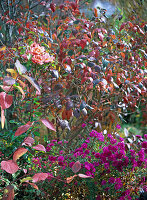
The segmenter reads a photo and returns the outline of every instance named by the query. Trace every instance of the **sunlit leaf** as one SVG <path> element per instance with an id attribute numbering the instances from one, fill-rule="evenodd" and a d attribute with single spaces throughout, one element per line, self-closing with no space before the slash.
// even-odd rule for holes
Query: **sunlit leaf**
<path id="1" fill-rule="evenodd" d="M 23 142 L 22 145 L 25 145 L 32 146 L 32 144 L 36 141 L 31 137 L 26 137 Z"/>
<path id="2" fill-rule="evenodd" d="M 20 86 L 13 86 L 16 88 L 20 91 L 22 95 L 22 99 L 21 99 L 22 101 L 25 97 L 25 94 L 23 90 Z"/>
<path id="3" fill-rule="evenodd" d="M 27 124 L 25 125 L 23 125 L 19 127 L 15 133 L 15 136 L 18 136 L 26 132 L 31 126 L 32 125 Z"/>
<path id="4" fill-rule="evenodd" d="M 38 186 L 36 184 L 28 182 L 28 184 L 29 184 L 35 189 L 39 190 Z"/>
<path id="5" fill-rule="evenodd" d="M 81 168 L 81 163 L 78 161 L 74 163 L 72 167 L 72 171 L 75 173 L 77 173 Z"/>
<path id="6" fill-rule="evenodd" d="M 66 177 L 66 181 L 69 185 L 70 182 L 72 182 L 72 180 L 78 175 L 73 175 L 75 176 L 71 176 L 67 178 Z"/>
<path id="7" fill-rule="evenodd" d="M 25 74 L 27 71 L 26 67 L 21 64 L 19 60 L 16 60 L 15 65 L 17 69 L 17 71 L 18 71 L 20 75 Z"/>
<path id="8" fill-rule="evenodd" d="M 5 123 L 5 119 L 4 110 L 2 108 L 1 106 L 1 126 L 3 130 Z"/>
<path id="9" fill-rule="evenodd" d="M 37 145 L 32 147 L 34 149 L 40 151 L 42 151 L 46 152 L 46 150 L 44 146 L 40 144 Z"/>
<path id="10" fill-rule="evenodd" d="M 79 174 L 77 175 L 81 178 L 91 178 L 93 177 L 83 174 Z"/>
<path id="11" fill-rule="evenodd" d="M 2 109 L 6 109 L 10 107 L 12 105 L 13 101 L 13 97 L 12 96 L 5 93 L 6 92 L 1 92 L 0 95 L 0 104 L 2 108 Z"/>
<path id="12" fill-rule="evenodd" d="M 56 130 L 53 124 L 52 125 L 52 121 L 51 123 L 48 119 L 41 119 L 41 121 L 45 126 L 51 130 L 55 131 L 56 133 Z"/>
<path id="13" fill-rule="evenodd" d="M 12 78 L 16 79 L 17 77 L 17 72 L 13 69 L 6 69 L 6 71 L 11 73 Z"/>
<path id="14" fill-rule="evenodd" d="M 20 148 L 16 150 L 13 155 L 13 161 L 16 162 L 17 160 L 18 159 L 28 151 L 28 150 L 24 148 Z"/>
<path id="15" fill-rule="evenodd" d="M 48 174 L 46 173 L 39 173 L 35 174 L 32 178 L 32 179 L 34 183 L 40 181 L 44 181 L 48 176 Z"/>
<path id="16" fill-rule="evenodd" d="M 2 161 L 1 164 L 1 168 L 7 172 L 8 173 L 13 174 L 17 172 L 19 168 L 17 164 L 12 160 L 7 160 L 9 161 Z"/>
<path id="17" fill-rule="evenodd" d="M 27 181 L 32 180 L 32 177 L 27 177 L 20 180 L 21 183 L 25 182 L 29 182 Z"/>
<path id="18" fill-rule="evenodd" d="M 33 78 L 26 75 L 21 75 L 28 80 L 37 90 L 39 93 L 40 95 L 41 93 L 41 89 L 37 81 Z"/>

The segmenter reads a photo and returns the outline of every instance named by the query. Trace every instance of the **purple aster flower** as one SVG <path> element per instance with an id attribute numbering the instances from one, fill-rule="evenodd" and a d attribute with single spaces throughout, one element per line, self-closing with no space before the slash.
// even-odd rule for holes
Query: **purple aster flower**
<path id="1" fill-rule="evenodd" d="M 80 126 L 82 126 L 82 128 L 86 127 L 86 124 L 84 123 Z"/>
<path id="2" fill-rule="evenodd" d="M 108 134 L 107 137 L 111 139 L 113 139 L 113 136 L 110 134 Z"/>
<path id="3" fill-rule="evenodd" d="M 109 179 L 109 183 L 113 183 L 111 184 L 115 183 L 115 178 L 114 177 L 110 177 Z"/>
<path id="4" fill-rule="evenodd" d="M 50 143 L 50 144 L 47 145 L 50 146 L 52 146 L 50 147 L 54 146 L 54 143 Z"/>
<path id="5" fill-rule="evenodd" d="M 70 164 L 69 162 L 69 167 L 72 168 L 72 167 L 74 163 L 75 162 L 71 162 Z"/>
<path id="6" fill-rule="evenodd" d="M 121 184 L 122 183 L 120 178 L 116 178 L 115 182 L 119 184 Z"/>
<path id="7" fill-rule="evenodd" d="M 91 168 L 89 163 L 85 165 L 85 169 L 89 170 L 89 172 Z"/>
<path id="8" fill-rule="evenodd" d="M 49 161 L 50 161 L 54 162 L 56 159 L 56 157 L 48 155 L 50 156 L 48 157 Z"/>
<path id="9" fill-rule="evenodd" d="M 124 142 L 120 142 L 116 145 L 122 150 L 125 150 L 125 146 Z"/>
<path id="10" fill-rule="evenodd" d="M 109 163 L 104 163 L 104 168 L 107 169 L 109 168 Z"/>
<path id="11" fill-rule="evenodd" d="M 48 153 L 51 149 L 51 147 L 49 146 L 48 147 L 47 145 L 46 150 Z"/>
<path id="12" fill-rule="evenodd" d="M 142 137 L 140 135 L 136 135 L 137 138 L 141 139 Z"/>
<path id="13" fill-rule="evenodd" d="M 96 135 L 96 131 L 94 130 L 92 130 L 89 135 L 91 137 L 95 137 Z"/>
<path id="14" fill-rule="evenodd" d="M 121 183 L 116 183 L 114 187 L 115 187 L 116 190 L 118 190 L 123 187 L 123 184 Z"/>
<path id="15" fill-rule="evenodd" d="M 126 197 L 122 196 L 118 199 L 121 200 L 125 200 L 125 198 Z"/>
<path id="16" fill-rule="evenodd" d="M 145 134 L 144 137 L 147 141 L 147 134 Z"/>
<path id="17" fill-rule="evenodd" d="M 111 188 L 107 187 L 103 190 L 107 191 Z"/>
<path id="18" fill-rule="evenodd" d="M 64 157 L 62 156 L 60 156 L 56 159 L 60 162 L 64 161 Z"/>
<path id="19" fill-rule="evenodd" d="M 102 180 L 101 185 L 105 185 L 106 183 L 106 181 L 104 180 Z"/>
<path id="20" fill-rule="evenodd" d="M 91 152 L 89 150 L 84 150 L 86 151 L 83 153 L 88 154 Z"/>
<path id="21" fill-rule="evenodd" d="M 128 196 L 130 194 L 130 190 L 129 189 L 123 192 L 124 197 L 125 196 Z"/>
<path id="22" fill-rule="evenodd" d="M 82 148 L 86 148 L 85 149 L 88 147 L 87 143 L 83 143 L 82 146 Z"/>
<path id="23" fill-rule="evenodd" d="M 118 123 L 116 126 L 117 129 L 121 129 L 121 127 Z"/>
<path id="24" fill-rule="evenodd" d="M 95 153 L 95 158 L 100 158 L 100 153 Z"/>
<path id="25" fill-rule="evenodd" d="M 118 141 L 115 139 L 111 139 L 110 142 L 112 144 L 114 144 Z"/>
<path id="26" fill-rule="evenodd" d="M 142 147 L 146 149 L 147 149 L 147 141 L 143 141 L 142 143 Z"/>
<path id="27" fill-rule="evenodd" d="M 101 200 L 101 198 L 102 197 L 98 196 L 97 195 L 96 200 Z"/>

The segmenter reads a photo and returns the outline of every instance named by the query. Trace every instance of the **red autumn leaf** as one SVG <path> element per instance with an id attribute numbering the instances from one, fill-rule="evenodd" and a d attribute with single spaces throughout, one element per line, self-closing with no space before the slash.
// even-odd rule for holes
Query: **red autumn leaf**
<path id="1" fill-rule="evenodd" d="M 8 86 L 0 85 L 0 86 L 3 90 L 7 92 L 12 91 L 13 91 L 13 87 L 12 86 Z"/>
<path id="2" fill-rule="evenodd" d="M 98 17 L 97 9 L 95 7 L 94 9 L 94 13 L 95 17 Z"/>
<path id="3" fill-rule="evenodd" d="M 80 45 L 82 48 L 83 50 L 86 45 L 87 41 L 86 39 L 82 39 L 81 41 L 80 39 Z"/>
<path id="4" fill-rule="evenodd" d="M 37 145 L 31 148 L 33 148 L 33 149 L 46 152 L 46 150 L 44 146 L 40 144 Z"/>
<path id="5" fill-rule="evenodd" d="M 73 113 L 72 109 L 66 111 L 67 120 L 68 120 L 72 117 Z"/>
<path id="6" fill-rule="evenodd" d="M 72 167 L 72 171 L 75 173 L 77 173 L 81 168 L 81 163 L 78 161 L 74 163 Z"/>
<path id="7" fill-rule="evenodd" d="M 38 190 L 39 190 L 38 186 L 36 184 L 28 182 L 28 184 L 29 184 L 34 188 Z"/>
<path id="8" fill-rule="evenodd" d="M 14 186 L 13 185 L 9 185 L 5 188 L 2 200 L 13 200 L 14 198 Z"/>
<path id="9" fill-rule="evenodd" d="M 51 2 L 50 7 L 53 13 L 54 11 L 55 13 L 55 5 L 56 4 L 52 3 Z"/>
<path id="10" fill-rule="evenodd" d="M 75 11 L 77 7 L 77 4 L 74 2 L 71 2 L 71 6 Z"/>
<path id="11" fill-rule="evenodd" d="M 1 92 L 0 95 L 0 104 L 2 108 L 2 109 L 6 109 L 10 107 L 12 105 L 13 101 L 13 97 L 12 96 L 5 93 L 6 92 Z"/>
<path id="12" fill-rule="evenodd" d="M 27 125 L 23 125 L 19 127 L 15 133 L 15 136 L 18 136 L 26 132 L 31 126 L 30 124 L 25 124 Z"/>
<path id="13" fill-rule="evenodd" d="M 45 180 L 48 176 L 48 174 L 46 173 L 39 173 L 35 174 L 32 178 L 34 183 L 36 182 Z"/>
<path id="14" fill-rule="evenodd" d="M 122 52 L 120 53 L 124 60 L 125 58 L 125 53 Z"/>
<path id="15" fill-rule="evenodd" d="M 126 23 L 122 23 L 120 27 L 120 30 L 118 31 L 120 31 L 125 27 Z"/>
<path id="16" fill-rule="evenodd" d="M 16 164 L 13 160 L 9 160 L 7 161 L 2 161 L 1 164 L 1 169 L 6 171 L 8 173 L 13 174 L 17 172 L 19 168 L 17 164 L 17 162 Z"/>
<path id="17" fill-rule="evenodd" d="M 56 133 L 56 130 L 53 124 L 47 119 L 41 119 L 42 123 L 48 128 L 51 130 L 55 131 Z"/>
<path id="18" fill-rule="evenodd" d="M 31 137 L 26 137 L 23 142 L 22 145 L 25 145 L 32 146 L 32 144 L 36 141 Z"/>
<path id="19" fill-rule="evenodd" d="M 91 176 L 88 176 L 84 174 L 79 174 L 77 175 L 81 178 L 91 178 Z"/>
<path id="20" fill-rule="evenodd" d="M 24 148 L 20 148 L 16 150 L 13 155 L 13 161 L 16 162 L 18 158 L 25 154 L 28 150 Z"/>
<path id="21" fill-rule="evenodd" d="M 104 35 L 101 33 L 98 33 L 99 38 L 102 42 L 104 38 Z"/>
<path id="22" fill-rule="evenodd" d="M 69 183 L 78 175 L 73 175 L 75 176 L 71 176 L 66 179 L 66 182 Z"/>

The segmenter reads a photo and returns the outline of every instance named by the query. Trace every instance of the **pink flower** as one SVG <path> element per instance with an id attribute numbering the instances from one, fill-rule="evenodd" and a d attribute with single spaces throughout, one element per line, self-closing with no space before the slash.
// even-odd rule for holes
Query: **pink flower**
<path id="1" fill-rule="evenodd" d="M 116 126 L 117 129 L 120 129 L 121 127 L 118 123 Z"/>
<path id="2" fill-rule="evenodd" d="M 40 45 L 36 43 L 32 43 L 34 44 L 31 44 L 30 49 L 30 53 L 33 55 L 40 55 L 44 53 L 45 52 L 45 48 L 40 46 Z"/>
<path id="3" fill-rule="evenodd" d="M 53 62 L 54 61 L 54 57 L 49 55 L 49 53 L 45 53 L 43 56 L 45 64 L 46 63 Z"/>
<path id="4" fill-rule="evenodd" d="M 32 58 L 32 62 L 35 63 L 42 65 L 44 64 L 44 59 L 42 55 L 34 55 Z"/>

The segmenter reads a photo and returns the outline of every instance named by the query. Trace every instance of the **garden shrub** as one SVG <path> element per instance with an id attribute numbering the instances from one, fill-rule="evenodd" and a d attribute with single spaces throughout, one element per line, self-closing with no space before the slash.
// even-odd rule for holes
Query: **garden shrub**
<path id="1" fill-rule="evenodd" d="M 69 198 L 90 199 L 138 199 L 141 190 L 146 191 L 146 171 L 147 135 L 142 136 L 138 135 L 130 137 L 126 128 L 124 138 L 120 137 L 122 130 L 120 124 L 124 117 L 139 110 L 145 101 L 146 88 L 145 69 L 147 64 L 145 47 L 146 33 L 143 29 L 145 25 L 144 21 L 136 24 L 136 20 L 119 22 L 119 18 L 113 28 L 108 27 L 111 20 L 103 21 L 103 15 L 99 16 L 97 10 L 94 8 L 93 18 L 89 19 L 81 14 L 76 3 L 73 2 L 58 6 L 51 4 L 49 15 L 33 17 L 25 24 L 25 18 L 19 19 L 16 25 L 21 26 L 17 40 L 12 47 L 3 46 L 0 50 L 1 62 L 4 68 L 1 77 L 0 105 L 1 109 L 1 127 L 2 127 L 0 144 L 1 150 L 0 158 L 1 164 L 0 174 L 1 190 L 1 199 L 29 199 L 65 199 Z M 12 105 L 13 108 L 8 119 L 7 114 Z"/>

